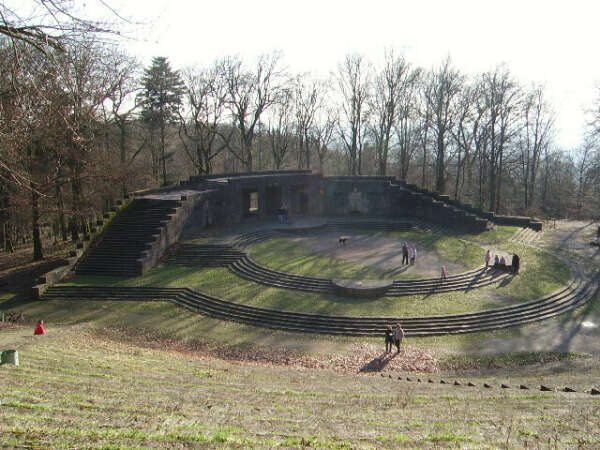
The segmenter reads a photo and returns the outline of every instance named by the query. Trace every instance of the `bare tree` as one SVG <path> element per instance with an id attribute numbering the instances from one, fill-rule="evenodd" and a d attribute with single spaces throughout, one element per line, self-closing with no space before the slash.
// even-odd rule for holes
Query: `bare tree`
<path id="1" fill-rule="evenodd" d="M 348 167 L 350 175 L 361 175 L 362 153 L 365 141 L 368 124 L 368 103 L 371 86 L 371 70 L 369 65 L 361 55 L 352 54 L 346 56 L 344 60 L 338 67 L 336 79 L 341 98 L 340 117 L 344 121 L 339 123 L 338 130 L 348 157 Z"/>
<path id="2" fill-rule="evenodd" d="M 464 186 L 467 171 L 482 153 L 486 144 L 487 132 L 485 125 L 486 114 L 487 110 L 483 100 L 482 91 L 483 87 L 479 79 L 470 85 L 465 87 L 461 93 L 458 105 L 458 113 L 456 126 L 451 132 L 457 148 L 455 154 L 456 162 L 456 171 L 454 191 L 454 198 L 458 199 Z M 480 195 L 482 191 L 482 185 L 480 181 L 479 187 Z M 481 182 L 485 177 L 480 177 Z"/>
<path id="3" fill-rule="evenodd" d="M 128 182 L 130 178 L 130 172 L 131 164 L 144 147 L 146 140 L 141 143 L 131 156 L 128 156 L 134 125 L 134 115 L 138 108 L 136 95 L 139 89 L 137 82 L 138 74 L 138 63 L 135 59 L 123 53 L 115 52 L 111 57 L 114 67 L 113 74 L 115 78 L 114 89 L 108 96 L 108 100 L 103 105 L 105 116 L 105 123 L 113 124 L 117 127 L 119 156 L 121 168 L 122 188 L 123 196 L 128 192 Z"/>
<path id="4" fill-rule="evenodd" d="M 590 119 L 588 123 L 589 134 L 595 137 L 600 137 L 600 84 L 597 87 L 597 95 L 594 102 L 593 106 L 588 112 Z"/>
<path id="5" fill-rule="evenodd" d="M 416 129 L 416 137 L 417 145 L 421 152 L 421 178 L 420 183 L 423 188 L 428 187 L 428 160 L 429 148 L 433 140 L 432 125 L 432 119 L 433 115 L 431 105 L 428 99 L 431 95 L 432 87 L 432 71 L 424 75 L 421 79 L 418 86 L 418 94 L 415 107 L 417 112 Z"/>
<path id="6" fill-rule="evenodd" d="M 495 71 L 484 74 L 482 78 L 485 104 L 488 116 L 486 126 L 489 138 L 485 155 L 488 172 L 488 190 L 489 210 L 499 212 L 501 203 L 501 188 L 504 165 L 504 151 L 518 132 L 519 111 L 522 93 L 520 88 L 506 67 L 500 65 Z"/>
<path id="7" fill-rule="evenodd" d="M 186 114 L 185 116 L 180 113 L 180 121 L 179 134 L 186 153 L 198 175 L 211 173 L 213 160 L 226 148 L 232 135 L 220 129 L 226 112 L 227 102 L 227 87 L 221 62 L 217 62 L 212 68 L 200 70 L 192 69 L 185 70 L 182 75 L 185 86 L 184 98 Z"/>
<path id="8" fill-rule="evenodd" d="M 311 165 L 311 153 L 310 138 L 309 134 L 319 110 L 323 107 L 328 88 L 328 84 L 322 81 L 309 79 L 307 75 L 295 77 L 294 84 L 295 114 L 297 142 L 299 150 L 298 153 L 298 167 L 303 168 L 310 169 Z"/>
<path id="9" fill-rule="evenodd" d="M 440 67 L 431 72 L 430 87 L 426 92 L 426 100 L 429 111 L 431 111 L 431 126 L 436 142 L 436 157 L 435 161 L 436 185 L 436 191 L 443 193 L 446 191 L 446 175 L 447 147 L 451 132 L 456 123 L 457 117 L 457 103 L 458 95 L 462 89 L 464 78 L 452 65 L 450 57 L 447 57 Z"/>
<path id="10" fill-rule="evenodd" d="M 0 2 L 0 34 L 8 37 L 14 45 L 19 42 L 45 53 L 48 49 L 64 51 L 66 45 L 86 39 L 92 34 L 101 35 L 119 35 L 115 25 L 107 21 L 96 20 L 86 16 L 84 10 L 77 8 L 76 3 L 70 0 L 22 0 L 21 4 L 16 8 L 7 5 L 4 1 Z M 113 19 L 117 18 L 122 22 L 128 22 L 104 1 L 99 0 L 96 5 L 95 11 L 101 11 L 108 12 Z"/>
<path id="11" fill-rule="evenodd" d="M 228 149 L 244 166 L 246 171 L 253 171 L 253 161 L 252 146 L 254 141 L 256 128 L 263 113 L 279 101 L 286 88 L 286 74 L 281 67 L 281 53 L 272 53 L 260 56 L 253 69 L 248 71 L 239 57 L 229 57 L 224 60 L 224 74 L 227 85 L 228 95 L 227 102 L 239 140 L 238 146 L 234 146 L 231 139 Z"/>
<path id="12" fill-rule="evenodd" d="M 281 100 L 281 101 L 273 106 L 271 113 L 271 118 L 267 124 L 267 136 L 272 156 L 277 170 L 280 170 L 284 162 L 291 144 L 293 123 L 293 111 L 294 103 L 292 90 L 287 90 Z"/>
<path id="13" fill-rule="evenodd" d="M 422 75 L 422 69 L 416 68 L 410 73 L 407 84 L 400 97 L 399 102 L 399 110 L 398 119 L 394 126 L 398 147 L 398 152 L 399 178 L 406 182 L 408 175 L 411 161 L 418 147 L 418 135 L 416 123 L 418 114 L 418 101 L 417 94 Z"/>
<path id="14" fill-rule="evenodd" d="M 333 109 L 329 108 L 317 115 L 310 131 L 310 141 L 312 142 L 319 161 L 319 171 L 322 175 L 324 172 L 324 164 L 329 151 L 329 146 L 338 122 L 337 115 Z"/>
<path id="15" fill-rule="evenodd" d="M 522 118 L 523 122 L 519 138 L 518 146 L 520 151 L 520 162 L 524 191 L 524 208 L 527 209 L 534 205 L 535 186 L 537 179 L 537 174 L 541 156 L 544 149 L 551 143 L 554 120 L 554 113 L 550 110 L 548 105 L 544 98 L 544 92 L 541 87 L 537 87 L 527 93 L 522 104 Z"/>
<path id="16" fill-rule="evenodd" d="M 384 66 L 376 76 L 374 94 L 370 100 L 371 117 L 373 121 L 371 131 L 374 139 L 377 162 L 377 175 L 386 175 L 387 171 L 388 157 L 391 145 L 391 140 L 393 136 L 393 127 L 403 118 L 408 115 L 410 104 L 408 97 L 412 94 L 411 90 L 417 73 L 412 71 L 409 64 L 403 56 L 395 55 L 393 51 L 387 51 L 385 57 Z"/>

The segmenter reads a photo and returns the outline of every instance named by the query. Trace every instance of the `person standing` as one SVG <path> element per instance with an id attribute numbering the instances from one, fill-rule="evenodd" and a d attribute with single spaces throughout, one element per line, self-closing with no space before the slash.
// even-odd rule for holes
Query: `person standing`
<path id="1" fill-rule="evenodd" d="M 38 320 L 36 327 L 34 331 L 34 335 L 43 335 L 46 333 L 45 330 L 43 323 L 43 320 Z"/>
<path id="2" fill-rule="evenodd" d="M 413 265 L 414 265 L 416 261 L 417 253 L 416 246 L 413 245 L 411 251 L 412 249 L 412 252 L 410 260 L 410 264 Z"/>
<path id="3" fill-rule="evenodd" d="M 486 270 L 489 266 L 489 265 L 491 258 L 491 253 L 489 249 L 488 248 L 485 254 L 485 264 Z"/>
<path id="4" fill-rule="evenodd" d="M 409 255 L 408 246 L 406 242 L 404 242 L 402 246 L 402 264 L 408 264 L 409 262 Z"/>
<path id="5" fill-rule="evenodd" d="M 447 270 L 446 266 L 442 266 L 441 269 L 441 279 L 443 280 L 447 280 L 448 273 Z"/>
<path id="6" fill-rule="evenodd" d="M 394 333 L 391 325 L 388 325 L 385 332 L 385 352 L 386 354 L 391 352 L 393 343 L 394 341 Z"/>
<path id="7" fill-rule="evenodd" d="M 394 331 L 394 343 L 397 349 L 397 353 L 399 353 L 401 344 L 404 338 L 404 332 L 402 328 L 400 323 L 398 323 Z"/>
<path id="8" fill-rule="evenodd" d="M 518 274 L 519 272 L 520 263 L 520 259 L 518 255 L 517 254 L 513 254 L 512 261 L 512 265 L 514 274 Z"/>

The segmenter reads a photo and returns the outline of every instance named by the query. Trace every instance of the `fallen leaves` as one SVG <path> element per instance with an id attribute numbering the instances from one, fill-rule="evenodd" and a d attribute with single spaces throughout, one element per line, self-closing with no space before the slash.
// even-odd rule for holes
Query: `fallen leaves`
<path id="1" fill-rule="evenodd" d="M 418 347 L 407 345 L 402 346 L 399 353 L 393 352 L 385 354 L 381 346 L 369 343 L 360 343 L 352 345 L 339 355 L 308 355 L 283 347 L 255 347 L 218 345 L 200 342 L 188 342 L 167 337 L 152 336 L 139 330 L 127 333 L 111 329 L 103 329 L 100 334 L 111 339 L 126 340 L 139 346 L 149 348 L 180 353 L 186 356 L 192 356 L 219 359 L 244 363 L 295 367 L 310 369 L 324 369 L 347 373 L 392 372 L 422 372 L 430 373 L 439 371 L 439 360 L 423 349 Z"/>

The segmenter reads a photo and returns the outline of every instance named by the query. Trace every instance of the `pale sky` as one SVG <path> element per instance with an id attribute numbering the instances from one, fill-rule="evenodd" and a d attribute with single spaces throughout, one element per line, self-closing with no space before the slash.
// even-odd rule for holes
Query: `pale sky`
<path id="1" fill-rule="evenodd" d="M 153 56 L 167 56 L 176 70 L 194 64 L 205 65 L 222 56 L 237 54 L 249 60 L 262 53 L 281 49 L 288 68 L 295 72 L 311 71 L 316 77 L 327 77 L 348 52 L 359 52 L 377 64 L 387 47 L 403 51 L 408 61 L 426 68 L 439 64 L 446 55 L 450 54 L 457 68 L 468 75 L 489 70 L 504 62 L 522 84 L 534 82 L 544 84 L 549 98 L 557 113 L 557 144 L 569 149 L 580 143 L 585 120 L 584 109 L 590 108 L 599 91 L 594 88 L 600 81 L 600 60 L 598 56 L 600 3 L 595 0 L 544 1 L 532 0 L 410 0 L 344 0 L 253 0 L 168 1 L 164 0 L 105 0 L 123 15 L 146 25 L 137 27 L 134 40 L 126 44 L 127 50 L 147 66 Z"/>

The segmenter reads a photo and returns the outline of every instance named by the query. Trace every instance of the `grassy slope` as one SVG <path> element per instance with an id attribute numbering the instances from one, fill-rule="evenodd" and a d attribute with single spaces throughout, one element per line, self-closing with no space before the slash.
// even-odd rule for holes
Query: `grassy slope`
<path id="1" fill-rule="evenodd" d="M 556 446 L 597 448 L 600 443 L 600 434 L 596 425 L 600 420 L 599 400 L 587 394 L 542 393 L 534 390 L 469 388 L 463 385 L 467 378 L 478 383 L 523 382 L 534 387 L 542 383 L 590 388 L 590 380 L 598 376 L 598 361 L 590 359 L 559 361 L 545 374 L 522 372 L 519 378 L 505 378 L 502 369 L 494 377 L 473 375 L 461 379 L 463 386 L 408 382 L 376 376 L 345 375 L 328 371 L 238 364 L 134 344 L 126 339 L 82 326 L 53 327 L 43 339 L 30 336 L 30 329 L 0 330 L 0 348 L 19 348 L 21 367 L 0 366 L 3 388 L 0 392 L 0 447 L 21 446 L 47 448 L 193 447 L 201 445 L 224 444 L 230 447 L 299 447 L 304 444 L 319 448 L 426 447 L 474 447 L 479 448 Z"/>

